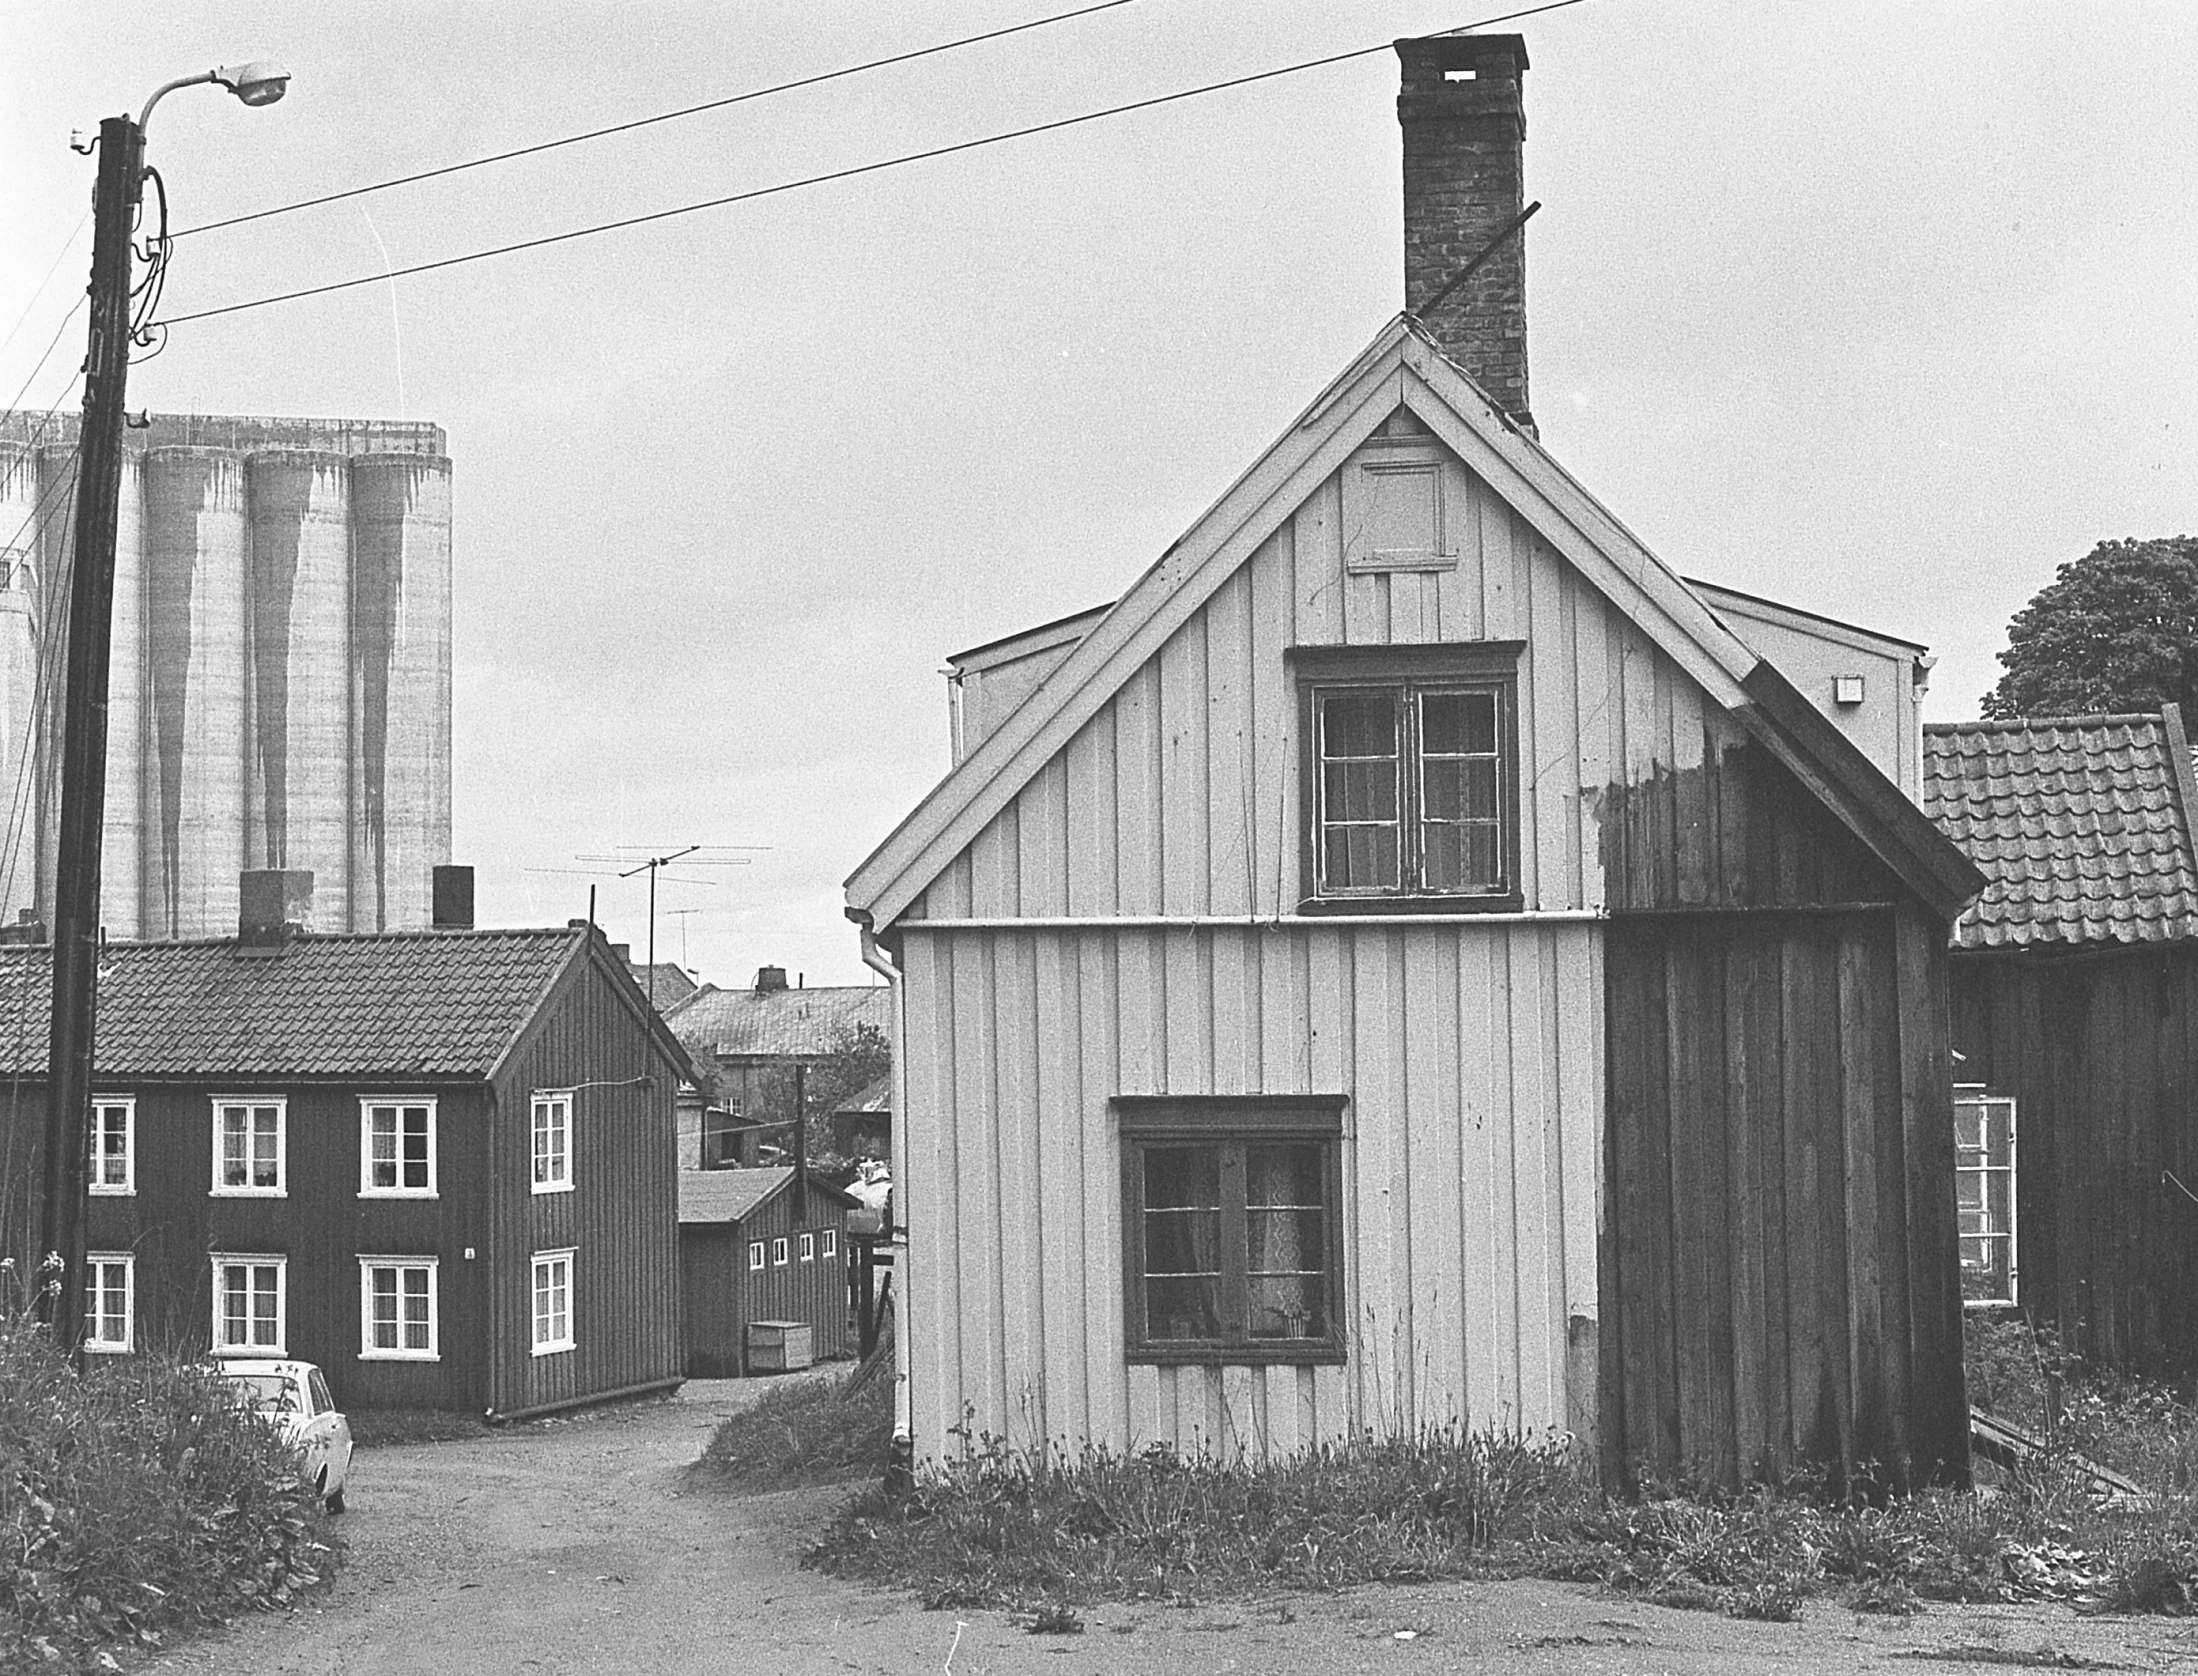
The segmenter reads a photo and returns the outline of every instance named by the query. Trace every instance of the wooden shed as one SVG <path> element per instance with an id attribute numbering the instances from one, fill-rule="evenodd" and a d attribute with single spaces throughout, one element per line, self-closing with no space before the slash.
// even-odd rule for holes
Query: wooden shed
<path id="1" fill-rule="evenodd" d="M 752 1372 L 750 1327 L 759 1322 L 799 1322 L 809 1327 L 809 1346 L 816 1361 L 849 1355 L 852 1343 L 844 1217 L 858 1204 L 848 1193 L 787 1166 L 679 1172 L 680 1317 L 687 1375 L 699 1378 L 740 1377 Z"/>
<path id="2" fill-rule="evenodd" d="M 1960 1110 L 1964 1281 L 1972 1309 L 2020 1309 L 2088 1357 L 2137 1372 L 2186 1378 L 2198 1369 L 2198 850 L 2191 834 L 2195 794 L 2189 745 L 2177 706 L 2157 713 L 1934 725 L 1926 729 L 1927 807 L 1990 879 L 1984 894 L 1956 924 L 1949 976 Z"/>

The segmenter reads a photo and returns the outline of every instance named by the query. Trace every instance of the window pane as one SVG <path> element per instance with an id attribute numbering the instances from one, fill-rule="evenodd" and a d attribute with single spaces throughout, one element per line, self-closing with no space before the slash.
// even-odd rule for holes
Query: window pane
<path id="1" fill-rule="evenodd" d="M 1395 822 L 1398 813 L 1396 764 L 1392 761 L 1367 762 L 1329 762 L 1324 769 L 1324 819 L 1332 826 L 1352 822 L 1377 821 Z"/>
<path id="2" fill-rule="evenodd" d="M 1320 697 L 1321 755 L 1330 761 L 1342 758 L 1395 758 L 1398 753 L 1396 701 L 1395 689 L 1379 688 L 1325 693 Z"/>
<path id="3" fill-rule="evenodd" d="M 1155 1341 L 1196 1341 L 1217 1339 L 1220 1335 L 1218 1296 L 1218 1278 L 1179 1277 L 1164 1279 L 1148 1279 L 1146 1286 L 1146 1336 Z"/>
<path id="4" fill-rule="evenodd" d="M 1320 1276 L 1253 1276 L 1248 1279 L 1249 1322 L 1248 1335 L 1253 1339 L 1298 1339 L 1324 1337 L 1329 1331 L 1323 1304 L 1324 1287 Z"/>
<path id="5" fill-rule="evenodd" d="M 1246 1146 L 1247 1332 L 1254 1339 L 1299 1338 L 1325 1335 L 1324 1151 L 1313 1144 Z"/>
<path id="6" fill-rule="evenodd" d="M 1493 693 L 1424 694 L 1420 701 L 1422 752 L 1429 755 L 1492 754 L 1497 750 L 1496 699 Z"/>
<path id="7" fill-rule="evenodd" d="M 1155 1339 L 1195 1340 L 1219 1337 L 1220 1231 L 1221 1174 L 1219 1150 L 1212 1147 L 1150 1147 L 1144 1151 L 1144 1254 L 1147 1335 Z"/>
<path id="8" fill-rule="evenodd" d="M 1325 883 L 1333 889 L 1397 889 L 1399 880 L 1397 828 L 1391 826 L 1330 827 L 1325 834 Z"/>

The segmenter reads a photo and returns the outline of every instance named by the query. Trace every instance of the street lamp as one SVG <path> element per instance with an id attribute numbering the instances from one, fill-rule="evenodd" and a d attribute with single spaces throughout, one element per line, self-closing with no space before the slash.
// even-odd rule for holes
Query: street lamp
<path id="1" fill-rule="evenodd" d="M 60 822 L 56 869 L 52 955 L 53 987 L 43 1168 L 44 1248 L 61 1262 L 40 1304 L 58 1346 L 75 1358 L 81 1351 L 84 1297 L 84 1209 L 88 1173 L 112 602 L 130 328 L 132 222 L 142 194 L 144 130 L 155 106 L 171 90 L 204 82 L 224 86 L 249 106 L 280 100 L 290 77 L 280 65 L 262 59 L 178 79 L 155 89 L 139 117 L 113 116 L 100 124 L 83 416 L 81 422 L 63 707 Z"/>

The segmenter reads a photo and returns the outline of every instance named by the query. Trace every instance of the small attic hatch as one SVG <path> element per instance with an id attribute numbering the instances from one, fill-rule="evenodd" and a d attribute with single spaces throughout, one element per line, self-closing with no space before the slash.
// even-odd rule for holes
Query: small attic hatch
<path id="1" fill-rule="evenodd" d="M 1431 439 L 1378 437 L 1348 462 L 1342 475 L 1342 513 L 1346 568 L 1353 573 L 1451 570 L 1457 565 L 1455 546 L 1448 538 L 1444 450 Z"/>

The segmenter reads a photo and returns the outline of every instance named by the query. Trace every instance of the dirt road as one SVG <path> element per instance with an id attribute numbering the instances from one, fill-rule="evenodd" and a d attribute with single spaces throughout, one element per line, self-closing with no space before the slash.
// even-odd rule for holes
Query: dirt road
<path id="1" fill-rule="evenodd" d="M 333 1595 L 292 1614 L 263 1616 L 138 1666 L 179 1676 L 398 1676 L 519 1672 L 580 1676 L 700 1672 L 795 1676 L 946 1671 L 948 1676 L 1359 1672 L 1725 1673 L 1950 1669 L 1965 1665 L 2198 1671 L 2198 1629 L 2164 1620 L 2083 1620 L 2062 1609 L 2000 1607 L 1885 1621 L 1818 1606 L 1798 1625 L 1750 1624 L 1645 1606 L 1583 1588 L 1535 1583 L 1373 1589 L 1260 1603 L 1106 1608 L 1090 1612 L 1079 1636 L 1030 1636 L 996 1613 L 928 1613 L 903 1598 L 864 1592 L 799 1569 L 796 1558 L 834 1500 L 830 1491 L 743 1498 L 692 1486 L 684 1474 L 717 1423 L 753 1393 L 751 1385 L 693 1384 L 677 1400 L 526 1427 L 473 1441 L 361 1451 L 345 1527 L 351 1559 Z"/>

